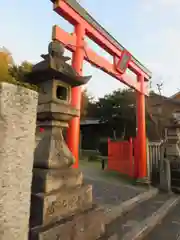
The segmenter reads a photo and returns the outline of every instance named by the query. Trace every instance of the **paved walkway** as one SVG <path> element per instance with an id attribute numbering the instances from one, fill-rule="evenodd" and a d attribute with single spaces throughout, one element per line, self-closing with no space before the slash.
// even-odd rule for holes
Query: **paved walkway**
<path id="1" fill-rule="evenodd" d="M 111 177 L 107 176 L 106 172 L 102 171 L 99 165 L 99 168 L 95 167 L 94 168 L 92 164 L 84 166 L 82 164 L 80 167 L 84 175 L 84 180 L 86 184 L 92 184 L 93 186 L 93 193 L 94 201 L 101 205 L 108 207 L 118 205 L 124 201 L 134 197 L 139 194 L 147 190 L 147 189 L 140 187 L 134 186 L 130 183 L 126 182 L 119 178 L 111 176 Z"/>
<path id="2" fill-rule="evenodd" d="M 148 240 L 157 240 L 161 239 L 168 240 L 180 240 L 180 203 L 161 221 L 160 224 L 145 238 Z"/>

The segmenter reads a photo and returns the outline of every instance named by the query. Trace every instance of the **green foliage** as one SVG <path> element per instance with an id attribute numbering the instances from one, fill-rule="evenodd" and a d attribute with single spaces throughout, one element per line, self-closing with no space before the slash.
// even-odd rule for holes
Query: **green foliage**
<path id="1" fill-rule="evenodd" d="M 107 123 L 112 130 L 113 134 L 112 134 L 114 138 L 127 138 L 136 134 L 136 107 L 135 96 L 133 91 L 128 89 L 129 90 L 119 90 L 115 91 L 112 93 L 105 96 L 104 98 L 100 98 L 97 103 L 97 116 L 100 120 L 103 123 Z"/>
<path id="2" fill-rule="evenodd" d="M 152 89 L 149 93 L 149 96 L 152 96 L 156 94 Z"/>
<path id="3" fill-rule="evenodd" d="M 0 81 L 7 81 L 11 79 L 11 76 L 9 74 L 9 67 L 13 64 L 13 60 L 11 55 L 8 50 L 4 49 L 6 48 L 1 48 L 0 51 Z"/>
<path id="4" fill-rule="evenodd" d="M 136 95 L 134 91 L 130 89 L 127 89 L 123 90 L 117 90 L 111 93 L 104 96 L 103 98 L 99 98 L 97 102 L 96 103 L 92 102 L 89 103 L 87 109 L 86 118 L 93 118 L 100 119 L 100 122 L 105 123 L 106 123 L 111 132 L 111 136 L 116 139 L 118 138 L 121 139 L 128 139 L 131 135 L 131 137 L 135 137 L 136 135 Z M 152 120 L 148 112 L 146 112 L 146 121 L 147 133 L 152 127 Z"/>
<path id="5" fill-rule="evenodd" d="M 7 49 L 3 48 L 1 49 L 0 50 L 0 82 L 6 82 L 20 86 L 22 86 L 33 90 L 38 91 L 38 90 L 37 86 L 32 85 L 26 82 L 25 75 L 32 70 L 32 64 L 25 61 L 20 65 L 15 65 L 11 54 Z"/>
<path id="6" fill-rule="evenodd" d="M 103 122 L 111 121 L 115 122 L 121 119 L 126 120 L 135 120 L 135 100 L 133 91 L 129 90 L 117 90 L 112 93 L 107 95 L 103 98 L 100 98 L 97 104 L 98 104 L 99 116 Z"/>
<path id="7" fill-rule="evenodd" d="M 34 66 L 30 63 L 26 61 L 25 61 L 20 65 L 12 65 L 9 69 L 9 74 L 14 78 L 21 82 L 25 82 L 26 80 L 26 74 L 32 71 L 32 67 Z"/>

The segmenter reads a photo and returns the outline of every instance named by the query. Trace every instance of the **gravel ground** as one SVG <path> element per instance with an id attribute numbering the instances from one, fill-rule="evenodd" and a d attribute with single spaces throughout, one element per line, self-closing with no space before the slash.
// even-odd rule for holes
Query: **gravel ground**
<path id="1" fill-rule="evenodd" d="M 101 205 L 112 205 L 114 206 L 119 204 L 123 201 L 125 201 L 136 196 L 137 195 L 148 189 L 146 189 L 134 186 L 129 183 L 126 183 L 122 181 L 115 179 L 106 180 L 103 175 L 103 178 L 102 176 L 102 172 L 96 169 L 93 169 L 85 167 L 81 167 L 81 169 L 84 174 L 84 180 L 85 184 L 89 184 L 93 185 L 93 193 L 94 201 Z"/>
<path id="2" fill-rule="evenodd" d="M 85 178 L 85 180 L 84 180 L 86 184 L 92 184 L 93 186 L 93 196 L 95 201 L 100 204 L 107 205 L 115 205 L 119 204 L 123 201 L 127 200 L 133 197 L 134 197 L 140 193 L 141 192 L 130 189 L 125 186 L 119 186 L 109 183 L 103 182 L 103 181 L 88 179 L 89 178 Z"/>

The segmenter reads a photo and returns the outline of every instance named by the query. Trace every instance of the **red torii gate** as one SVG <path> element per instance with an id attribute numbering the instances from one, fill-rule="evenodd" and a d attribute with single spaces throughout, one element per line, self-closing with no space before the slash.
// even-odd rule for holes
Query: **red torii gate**
<path id="1" fill-rule="evenodd" d="M 84 59 L 99 68 L 103 71 L 132 88 L 136 90 L 137 94 L 137 140 L 139 147 L 138 178 L 142 178 L 146 177 L 146 140 L 145 117 L 145 96 L 147 93 L 147 86 L 146 82 L 151 78 L 151 72 L 146 68 L 135 58 L 119 43 L 100 25 L 96 22 L 76 0 L 52 0 L 54 11 L 65 19 L 75 27 L 74 33 L 70 34 L 66 32 L 58 26 L 54 26 L 52 38 L 58 40 L 64 44 L 67 49 L 73 52 L 72 65 L 79 74 L 82 74 L 83 61 Z M 78 164 L 79 144 L 80 118 L 76 116 L 70 123 L 67 138 L 68 145 L 76 160 L 74 167 L 77 168 Z M 114 62 L 113 64 L 92 50 L 85 41 L 85 36 L 87 36 L 107 52 L 113 56 Z M 80 109 L 81 95 L 81 87 L 74 87 L 72 90 L 72 105 L 79 109 Z M 126 72 L 127 67 L 128 68 L 137 75 L 136 80 L 132 79 Z"/>

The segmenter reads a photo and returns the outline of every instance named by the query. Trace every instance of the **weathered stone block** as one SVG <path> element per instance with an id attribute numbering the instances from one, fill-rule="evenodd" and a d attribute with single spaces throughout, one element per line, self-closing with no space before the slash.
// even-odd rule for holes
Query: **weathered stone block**
<path id="1" fill-rule="evenodd" d="M 52 101 L 58 101 L 61 105 L 62 101 L 64 103 L 69 103 L 71 100 L 71 92 L 70 85 L 58 79 L 59 80 L 54 79 L 52 82 L 52 80 L 48 80 L 43 82 L 41 82 L 41 92 L 40 92 L 38 101 L 40 105 L 41 104 L 46 103 Z M 58 98 L 57 94 L 58 95 L 59 95 L 58 92 L 59 86 L 60 88 L 62 87 L 66 90 L 65 93 L 65 98 Z"/>
<path id="2" fill-rule="evenodd" d="M 42 120 L 53 119 L 61 121 L 68 122 L 72 117 L 79 116 L 79 111 L 66 103 L 65 103 L 61 101 L 60 103 L 55 101 L 54 102 L 50 102 L 41 104 L 38 105 L 38 116 L 37 114 L 38 120 L 44 121 Z"/>
<path id="3" fill-rule="evenodd" d="M 77 211 L 77 210 L 81 211 L 88 208 L 92 206 L 92 186 L 88 185 L 79 188 L 69 189 L 65 188 L 61 190 L 57 190 L 47 194 L 40 193 L 38 194 L 32 194 L 31 203 L 31 214 L 30 223 L 31 227 L 33 227 L 39 225 L 45 225 L 56 221 L 64 217 L 67 217 L 71 215 Z"/>
<path id="4" fill-rule="evenodd" d="M 36 114 L 38 94 L 35 92 L 26 88 L 7 83 L 0 83 L 0 165 L 1 163 L 0 172 L 0 240 L 26 240 L 28 236 L 29 213 L 30 207 L 30 199 L 32 176 L 33 156 L 35 141 Z"/>
<path id="5" fill-rule="evenodd" d="M 65 187 L 71 188 L 81 186 L 83 181 L 83 176 L 82 172 L 77 169 L 72 169 L 70 168 L 57 170 L 55 169 L 40 169 L 35 168 L 34 167 L 33 172 L 32 193 L 46 193 Z"/>
<path id="6" fill-rule="evenodd" d="M 94 240 L 98 238 L 103 234 L 105 230 L 104 226 L 105 216 L 103 210 L 94 208 L 96 209 L 91 209 L 88 211 L 78 214 L 74 216 L 70 219 L 65 222 L 61 221 L 62 222 L 57 223 L 53 226 L 46 227 L 41 229 L 42 230 L 35 229 L 31 231 L 30 240 L 61 240 L 59 239 L 66 240 Z"/>
<path id="7" fill-rule="evenodd" d="M 160 190 L 167 192 L 171 192 L 171 174 L 170 161 L 167 159 L 161 159 L 160 164 L 161 165 L 160 172 L 160 184 L 159 186 Z"/>
<path id="8" fill-rule="evenodd" d="M 80 216 L 76 216 L 75 220 L 74 221 L 74 240 L 82 240 L 86 239 L 89 240 L 93 240 L 98 238 L 105 232 L 105 228 L 104 224 L 105 220 L 105 215 L 103 210 L 97 209 L 96 210 L 89 212 L 86 214 Z M 72 233 L 73 235 L 73 232 Z"/>
<path id="9" fill-rule="evenodd" d="M 44 131 L 41 138 L 36 147 L 34 154 L 34 166 L 35 168 L 56 169 L 60 169 L 65 168 L 71 166 L 74 161 L 74 157 L 73 157 L 71 152 L 67 146 L 62 134 L 62 129 L 59 128 L 54 126 L 55 122 L 53 121 L 49 121 L 49 125 L 48 126 L 44 126 Z"/>

